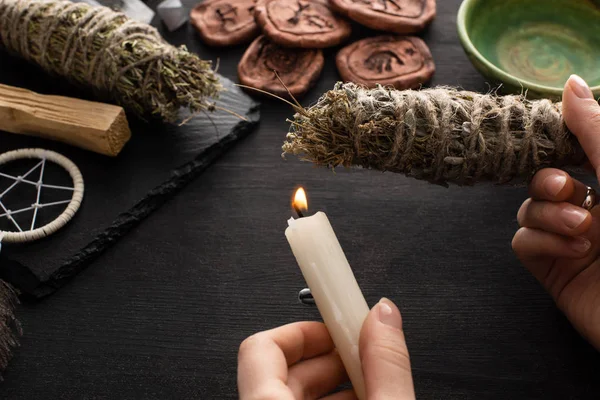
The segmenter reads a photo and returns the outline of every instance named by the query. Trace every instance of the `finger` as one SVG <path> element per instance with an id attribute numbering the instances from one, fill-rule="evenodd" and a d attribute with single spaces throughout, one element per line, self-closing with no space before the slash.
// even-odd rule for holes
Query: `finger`
<path id="1" fill-rule="evenodd" d="M 402 327 L 402 320 L 399 310 L 390 300 L 382 299 L 369 313 L 362 327 L 359 343 L 359 348 L 365 383 L 366 397 L 370 400 L 397 400 L 414 399 L 415 395 L 409 355 Z"/>
<path id="2" fill-rule="evenodd" d="M 576 205 L 582 204 L 587 191 L 587 186 L 579 181 L 573 178 L 566 172 L 558 169 L 550 168 L 546 168 L 537 172 L 533 178 L 529 186 L 529 192 L 532 199 L 537 200 L 560 202 L 566 201 Z"/>
<path id="3" fill-rule="evenodd" d="M 583 237 L 567 237 L 548 232 L 541 230 L 529 228 L 520 228 L 513 237 L 512 243 L 512 247 L 518 258 L 525 263 L 528 261 L 542 257 L 558 258 L 559 257 L 577 259 L 585 257 L 590 252 L 591 244 L 589 240 Z"/>
<path id="4" fill-rule="evenodd" d="M 326 327 L 323 323 L 317 322 L 302 322 L 286 325 L 267 332 L 283 352 L 289 366 L 301 360 L 310 358 L 331 352 L 334 348 L 334 344 Z"/>
<path id="5" fill-rule="evenodd" d="M 340 392 L 321 398 L 323 399 L 320 400 L 358 400 L 357 396 L 353 390 L 345 390 Z"/>
<path id="6" fill-rule="evenodd" d="M 289 369 L 288 376 L 288 386 L 292 391 L 297 399 L 314 399 L 319 398 L 333 391 L 340 385 L 348 381 L 349 379 L 341 359 L 338 353 L 334 351 L 333 352 L 306 360 L 296 364 Z"/>
<path id="7" fill-rule="evenodd" d="M 586 82 L 581 78 L 573 74 L 565 85 L 562 101 L 562 111 L 565 122 L 569 129 L 577 138 L 588 159 L 596 172 L 596 176 L 600 178 L 600 106 L 594 98 L 592 92 Z"/>
<path id="8" fill-rule="evenodd" d="M 295 363 L 304 358 L 310 358 L 333 351 L 334 345 L 324 324 L 317 322 L 298 322 L 253 335 L 245 340 L 240 346 L 238 354 L 238 384 L 240 393 L 254 393 L 263 391 L 286 382 L 288 374 L 288 366 Z"/>
<path id="9" fill-rule="evenodd" d="M 521 227 L 538 229 L 561 235 L 570 236 L 578 236 L 583 234 L 590 228 L 592 221 L 592 217 L 591 213 L 584 209 L 565 202 L 559 203 L 544 201 L 535 201 L 528 199 L 522 205 L 517 215 L 517 219 Z"/>

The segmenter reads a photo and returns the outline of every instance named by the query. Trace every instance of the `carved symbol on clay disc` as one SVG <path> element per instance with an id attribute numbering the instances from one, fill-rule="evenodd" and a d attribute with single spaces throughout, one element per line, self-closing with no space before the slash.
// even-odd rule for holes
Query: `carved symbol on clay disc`
<path id="1" fill-rule="evenodd" d="M 380 51 L 372 54 L 365 60 L 364 64 L 366 68 L 379 74 L 381 74 L 385 71 L 386 72 L 391 72 L 393 67 L 394 62 L 400 65 L 404 65 L 403 61 L 392 52 L 390 51 Z"/>
<path id="2" fill-rule="evenodd" d="M 218 26 L 223 30 L 229 32 L 233 32 L 241 29 L 254 21 L 254 4 L 250 1 L 240 2 L 243 3 L 250 3 L 248 4 L 232 4 L 226 0 L 222 2 L 218 2 L 213 5 L 213 9 L 210 13 L 211 18 L 207 22 L 215 28 Z"/>
<path id="3" fill-rule="evenodd" d="M 225 3 L 215 9 L 216 16 L 221 22 L 223 26 L 230 25 L 235 25 L 238 18 L 238 8 L 228 3 Z M 250 8 L 252 9 L 255 7 L 253 6 Z"/>
<path id="4" fill-rule="evenodd" d="M 270 2 L 267 6 L 269 17 L 272 22 L 279 30 L 292 33 L 305 34 L 310 34 L 330 32 L 336 29 L 334 18 L 330 10 L 326 7 L 316 2 L 294 1 L 279 0 Z"/>
<path id="5" fill-rule="evenodd" d="M 355 4 L 363 5 L 375 11 L 393 15 L 411 18 L 417 18 L 422 14 L 426 0 L 348 0 Z"/>
<path id="6" fill-rule="evenodd" d="M 373 80 L 383 80 L 409 74 L 418 70 L 422 67 L 423 63 L 422 57 L 418 51 L 411 42 L 407 40 L 393 43 L 383 42 L 373 46 L 365 47 L 359 47 L 349 55 L 348 60 L 349 65 L 353 72 L 364 79 Z"/>
<path id="7" fill-rule="evenodd" d="M 278 74 L 284 76 L 294 72 L 295 67 L 298 60 L 296 53 L 286 50 L 274 45 L 268 44 L 262 47 L 259 57 L 262 61 L 264 68 L 268 71 L 277 71 Z M 277 80 L 272 72 L 271 74 L 273 80 Z"/>
<path id="8" fill-rule="evenodd" d="M 314 84 L 323 67 L 324 61 L 323 52 L 319 49 L 295 49 L 283 47 L 272 42 L 264 36 L 259 36 L 247 49 L 238 66 L 238 74 L 241 82 L 245 85 L 264 90 L 282 97 L 289 97 L 289 94 L 277 77 L 278 76 L 293 96 L 301 98 Z"/>
<path id="9" fill-rule="evenodd" d="M 398 89 L 416 88 L 429 81 L 435 71 L 435 65 L 430 50 L 422 39 L 414 36 L 407 36 L 383 35 L 376 37 L 366 38 L 353 43 L 340 50 L 336 57 L 336 65 L 342 79 L 347 82 L 353 82 L 373 88 L 377 85 L 392 86 Z"/>
<path id="10" fill-rule="evenodd" d="M 259 35 L 260 30 L 255 21 L 254 15 L 255 7 L 255 0 L 204 0 L 194 7 L 190 12 L 190 22 L 199 33 L 206 43 L 212 46 L 229 46 L 249 42 Z"/>
<path id="11" fill-rule="evenodd" d="M 290 49 L 282 47 L 263 38 L 258 44 L 258 50 L 253 62 L 252 73 L 259 77 L 264 82 L 273 82 L 280 86 L 279 81 L 275 75 L 274 70 L 286 85 L 289 85 L 309 79 L 305 75 L 306 71 L 310 69 L 310 65 L 314 60 L 316 53 L 313 51 Z"/>

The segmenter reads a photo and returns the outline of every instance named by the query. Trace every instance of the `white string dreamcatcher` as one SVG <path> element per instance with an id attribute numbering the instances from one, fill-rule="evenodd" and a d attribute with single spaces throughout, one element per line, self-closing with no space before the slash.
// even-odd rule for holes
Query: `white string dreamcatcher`
<path id="1" fill-rule="evenodd" d="M 0 172 L 0 176 L 12 180 L 12 184 L 0 194 L 0 218 L 7 218 L 17 230 L 13 231 L 0 231 L 0 242 L 22 243 L 37 240 L 47 236 L 62 228 L 72 218 L 79 208 L 83 198 L 84 190 L 83 178 L 78 168 L 72 161 L 61 155 L 52 151 L 41 149 L 20 149 L 0 154 L 0 166 L 16 160 L 29 159 L 39 159 L 39 162 L 23 175 L 14 176 Z M 10 191 L 20 184 L 33 185 L 37 189 L 35 201 L 28 207 L 16 210 L 10 210 L 2 200 Z M 73 187 L 47 184 L 43 182 L 45 169 L 48 161 L 55 163 L 65 169 L 69 174 L 73 183 Z M 45 225 L 36 228 L 39 209 L 58 206 L 67 204 L 66 208 L 57 218 Z M 70 194 L 71 199 L 45 203 L 40 203 L 41 196 L 43 189 L 59 190 Z M 15 219 L 13 215 L 32 212 L 31 223 L 26 226 L 21 226 Z"/>

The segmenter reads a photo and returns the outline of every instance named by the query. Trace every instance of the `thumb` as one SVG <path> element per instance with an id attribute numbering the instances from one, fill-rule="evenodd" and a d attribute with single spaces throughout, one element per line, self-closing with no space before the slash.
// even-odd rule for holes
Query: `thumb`
<path id="1" fill-rule="evenodd" d="M 365 384 L 367 400 L 400 400 L 415 399 L 415 395 L 409 356 L 402 327 L 402 319 L 399 309 L 389 300 L 384 298 L 372 308 L 363 324 L 360 337 L 359 348 Z"/>
<path id="2" fill-rule="evenodd" d="M 595 172 L 598 179 L 600 179 L 600 106 L 594 98 L 592 91 L 584 80 L 580 77 L 576 75 L 571 75 L 565 86 L 563 93 L 562 106 L 562 112 L 565 123 L 569 129 L 577 138 Z"/>

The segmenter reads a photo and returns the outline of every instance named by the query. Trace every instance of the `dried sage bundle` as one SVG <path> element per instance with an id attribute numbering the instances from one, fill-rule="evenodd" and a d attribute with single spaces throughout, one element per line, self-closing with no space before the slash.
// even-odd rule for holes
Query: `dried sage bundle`
<path id="1" fill-rule="evenodd" d="M 402 91 L 380 86 L 373 89 L 367 89 L 352 83 L 338 83 L 313 105 L 306 109 L 298 106 L 283 148 L 284 154 L 301 155 L 303 159 L 321 166 L 356 166 L 383 171 L 389 171 L 440 184 L 471 185 L 478 181 L 489 180 L 499 183 L 507 183 L 516 179 L 528 180 L 542 167 L 580 166 L 587 159 L 576 139 L 567 128 L 561 115 L 561 103 L 554 103 L 549 100 L 528 100 L 524 96 L 510 95 L 483 94 L 446 87 Z"/>
<path id="2" fill-rule="evenodd" d="M 106 7 L 94 7 L 84 3 L 75 3 L 64 0 L 0 0 L 0 47 L 40 66 L 49 73 L 61 76 L 78 85 L 94 89 L 98 96 L 111 100 L 139 116 L 157 116 L 168 122 L 176 122 L 180 108 L 187 108 L 192 112 L 214 109 L 214 101 L 222 89 L 218 77 L 211 68 L 211 62 L 202 60 L 182 46 L 177 48 L 164 41 L 156 29 L 149 25 L 137 22 Z"/>

